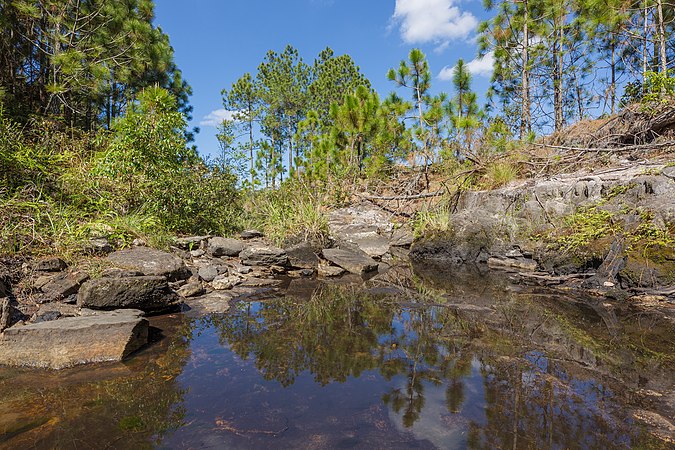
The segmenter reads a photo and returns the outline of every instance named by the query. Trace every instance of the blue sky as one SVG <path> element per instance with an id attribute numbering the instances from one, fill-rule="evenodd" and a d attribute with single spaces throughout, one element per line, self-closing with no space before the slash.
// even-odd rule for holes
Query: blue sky
<path id="1" fill-rule="evenodd" d="M 432 90 L 452 92 L 448 74 L 459 57 L 471 62 L 469 67 L 474 74 L 474 89 L 481 94 L 487 89 L 491 68 L 491 58 L 477 59 L 476 26 L 487 17 L 480 0 L 250 0 L 246 1 L 226 0 L 156 0 L 155 23 L 168 34 L 175 51 L 175 60 L 194 90 L 190 102 L 194 108 L 192 125 L 202 129 L 195 139 L 201 155 L 214 156 L 219 152 L 215 125 L 224 114 L 220 91 L 228 87 L 246 72 L 254 73 L 268 50 L 282 51 L 287 44 L 293 45 L 307 63 L 311 63 L 322 49 L 329 46 L 338 54 L 349 53 L 382 97 L 395 88 L 386 78 L 387 69 L 397 66 L 414 46 L 426 52 L 434 77 Z"/>

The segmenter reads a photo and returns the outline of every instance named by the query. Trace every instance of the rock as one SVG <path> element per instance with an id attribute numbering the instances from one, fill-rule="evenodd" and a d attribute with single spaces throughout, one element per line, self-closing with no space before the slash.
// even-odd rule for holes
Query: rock
<path id="1" fill-rule="evenodd" d="M 48 282 L 41 286 L 41 291 L 47 295 L 43 297 L 43 301 L 53 301 L 62 300 L 69 296 L 77 293 L 82 285 L 84 283 L 89 279 L 89 275 L 86 272 L 79 272 L 63 273 L 51 278 Z"/>
<path id="2" fill-rule="evenodd" d="M 285 249 L 287 255 L 291 266 L 300 269 L 316 269 L 320 262 L 320 260 L 311 244 L 307 242 L 302 242 Z"/>
<path id="3" fill-rule="evenodd" d="M 239 283 L 241 286 L 248 287 L 273 287 L 281 285 L 283 283 L 282 280 L 270 278 L 262 278 L 252 277 L 254 278 L 249 278 Z"/>
<path id="4" fill-rule="evenodd" d="M 241 260 L 242 264 L 252 266 L 288 266 L 288 256 L 284 250 L 270 246 L 251 246 L 242 251 L 239 256 Z"/>
<path id="5" fill-rule="evenodd" d="M 15 302 L 11 301 L 9 298 L 5 297 L 6 298 L 0 298 L 0 332 L 9 327 L 19 320 L 20 320 L 22 315 L 19 310 L 15 306 Z"/>
<path id="6" fill-rule="evenodd" d="M 251 273 L 253 269 L 249 266 L 236 266 L 236 271 L 240 274 L 249 274 Z"/>
<path id="7" fill-rule="evenodd" d="M 198 272 L 198 276 L 203 280 L 207 282 L 211 282 L 220 274 L 221 274 L 216 266 L 207 266 L 199 268 Z"/>
<path id="8" fill-rule="evenodd" d="M 355 250 L 335 249 L 324 249 L 322 252 L 324 258 L 350 272 L 360 275 L 370 272 L 376 271 L 378 267 L 378 263 L 371 258 L 366 254 Z"/>
<path id="9" fill-rule="evenodd" d="M 148 321 L 142 317 L 143 312 L 136 310 L 122 310 L 77 317 L 73 317 L 9 328 L 0 337 L 0 364 L 15 366 L 26 366 L 43 368 L 60 369 L 86 363 L 121 360 L 147 343 L 148 339 Z"/>
<path id="10" fill-rule="evenodd" d="M 211 286 L 216 290 L 227 290 L 241 283 L 241 279 L 237 277 L 233 277 L 225 275 L 220 275 L 211 282 Z"/>
<path id="11" fill-rule="evenodd" d="M 66 262 L 62 259 L 57 257 L 51 257 L 49 258 L 45 258 L 37 261 L 33 267 L 33 269 L 37 271 L 48 272 L 59 272 L 64 270 L 68 267 Z"/>
<path id="12" fill-rule="evenodd" d="M 147 247 L 147 243 L 145 240 L 138 238 L 137 238 L 132 241 L 132 246 L 137 247 Z"/>
<path id="13" fill-rule="evenodd" d="M 117 251 L 108 256 L 108 261 L 112 263 L 119 268 L 139 271 L 148 276 L 164 276 L 170 281 L 189 278 L 192 274 L 181 258 L 159 250 L 143 247 L 134 247 L 134 248 Z"/>
<path id="14" fill-rule="evenodd" d="M 245 240 L 264 237 L 263 236 L 265 235 L 263 233 L 259 231 L 254 229 L 249 229 L 251 230 L 245 230 L 240 233 L 240 237 Z"/>
<path id="15" fill-rule="evenodd" d="M 390 235 L 393 229 L 393 224 L 389 218 L 389 214 L 379 208 L 369 205 L 359 205 L 332 211 L 329 216 L 329 230 L 332 237 L 342 244 L 353 244 L 371 257 L 380 257 L 389 251 L 389 240 L 382 235 Z"/>
<path id="16" fill-rule="evenodd" d="M 178 289 L 177 293 L 183 297 L 187 298 L 202 295 L 205 293 L 205 289 L 200 281 L 190 281 L 179 289 Z"/>
<path id="17" fill-rule="evenodd" d="M 661 172 L 661 174 L 668 178 L 672 179 L 670 180 L 675 180 L 675 166 L 670 166 L 664 167 Z"/>
<path id="18" fill-rule="evenodd" d="M 235 239 L 219 237 L 214 237 L 208 240 L 208 253 L 215 257 L 223 257 L 221 256 L 235 257 L 239 255 L 245 247 L 244 243 Z"/>
<path id="19" fill-rule="evenodd" d="M 124 308 L 139 309 L 147 312 L 154 311 L 162 311 L 176 307 L 180 299 L 177 294 L 170 289 L 165 277 L 159 276 L 142 276 L 140 277 L 100 278 L 86 282 L 80 289 L 78 296 L 78 306 L 86 308 L 108 310 Z"/>
<path id="20" fill-rule="evenodd" d="M 7 274 L 0 272 L 0 298 L 2 297 L 9 296 L 11 291 L 11 285 L 9 276 Z"/>
<path id="21" fill-rule="evenodd" d="M 113 252 L 113 248 L 108 239 L 104 237 L 100 237 L 98 238 L 94 238 L 90 239 L 88 244 L 85 250 L 89 253 L 96 254 L 107 254 Z"/>
<path id="22" fill-rule="evenodd" d="M 203 296 L 190 298 L 186 300 L 186 302 L 190 308 L 189 315 L 199 317 L 207 314 L 220 313 L 224 313 L 229 310 L 231 300 L 237 295 L 231 291 L 217 290 L 209 293 Z"/>
<path id="23" fill-rule="evenodd" d="M 413 244 L 414 238 L 413 233 L 409 230 L 405 228 L 400 228 L 393 231 L 390 242 L 390 245 L 396 247 L 409 247 Z"/>
<path id="24" fill-rule="evenodd" d="M 508 258 L 490 257 L 487 261 L 488 267 L 493 268 L 510 268 L 533 272 L 537 270 L 538 266 L 537 262 L 531 259 L 521 258 Z"/>
<path id="25" fill-rule="evenodd" d="M 337 266 L 333 266 L 324 264 L 320 264 L 317 270 L 317 274 L 322 277 L 336 277 L 342 275 L 347 272 L 342 268 Z"/>
<path id="26" fill-rule="evenodd" d="M 205 255 L 206 253 L 204 250 L 200 249 L 196 250 L 194 250 L 190 251 L 190 255 L 193 257 L 197 258 Z"/>
<path id="27" fill-rule="evenodd" d="M 206 241 L 212 236 L 189 236 L 175 239 L 175 245 L 181 249 L 190 251 L 195 250 L 201 248 L 206 245 Z"/>
<path id="28" fill-rule="evenodd" d="M 116 268 L 110 268 L 102 271 L 101 277 L 114 278 L 130 277 L 143 276 L 143 272 L 135 270 L 127 270 Z"/>
<path id="29" fill-rule="evenodd" d="M 519 248 L 514 248 L 510 250 L 508 250 L 505 254 L 505 256 L 508 258 L 519 258 L 523 257 L 523 254 Z"/>
<path id="30" fill-rule="evenodd" d="M 46 322 L 54 320 L 56 320 L 61 317 L 61 313 L 57 311 L 47 311 L 36 315 L 35 319 L 33 319 L 32 323 L 37 323 Z"/>

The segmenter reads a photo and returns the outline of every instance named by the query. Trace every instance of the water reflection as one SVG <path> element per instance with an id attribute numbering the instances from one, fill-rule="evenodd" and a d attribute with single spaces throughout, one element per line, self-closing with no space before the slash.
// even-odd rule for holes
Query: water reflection
<path id="1" fill-rule="evenodd" d="M 498 279 L 397 268 L 361 284 L 306 284 L 293 297 L 235 304 L 228 314 L 192 319 L 179 317 L 156 319 L 167 337 L 131 359 L 129 363 L 54 373 L 23 370 L 0 370 L 0 447 L 17 448 L 329 448 L 511 448 L 668 448 L 667 442 L 658 439 L 631 417 L 635 408 L 647 408 L 666 417 L 671 413 L 668 395 L 645 402 L 637 393 L 641 390 L 672 391 L 673 367 L 673 325 L 655 315 L 592 299 L 574 300 L 553 293 L 514 288 Z"/>

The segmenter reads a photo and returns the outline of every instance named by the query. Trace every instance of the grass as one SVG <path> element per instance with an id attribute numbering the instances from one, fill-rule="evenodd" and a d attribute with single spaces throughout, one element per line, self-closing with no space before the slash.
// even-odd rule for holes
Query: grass
<path id="1" fill-rule="evenodd" d="M 413 231 L 416 238 L 430 233 L 447 232 L 451 230 L 451 217 L 452 213 L 450 207 L 447 205 L 442 205 L 431 209 L 424 208 L 416 214 L 413 224 Z"/>

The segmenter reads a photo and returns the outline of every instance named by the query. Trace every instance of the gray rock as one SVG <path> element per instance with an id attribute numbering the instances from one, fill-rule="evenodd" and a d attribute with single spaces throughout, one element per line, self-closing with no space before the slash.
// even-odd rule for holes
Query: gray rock
<path id="1" fill-rule="evenodd" d="M 140 238 L 133 239 L 132 246 L 139 247 L 147 247 L 147 242 L 144 240 Z"/>
<path id="2" fill-rule="evenodd" d="M 245 240 L 249 239 L 260 238 L 264 236 L 264 234 L 263 233 L 259 231 L 254 229 L 249 229 L 251 230 L 245 230 L 240 233 L 240 237 Z"/>
<path id="3" fill-rule="evenodd" d="M 66 262 L 62 259 L 57 257 L 51 257 L 49 258 L 45 258 L 38 261 L 34 264 L 33 269 L 37 271 L 48 272 L 59 272 L 64 270 L 68 267 Z"/>
<path id="4" fill-rule="evenodd" d="M 315 269 L 319 266 L 320 260 L 311 244 L 307 242 L 302 242 L 285 249 L 291 266 L 300 269 Z"/>
<path id="5" fill-rule="evenodd" d="M 15 366 L 26 366 L 44 368 L 59 369 L 87 363 L 121 360 L 147 343 L 148 339 L 148 321 L 142 317 L 142 312 L 137 310 L 121 310 L 85 316 L 65 318 L 6 329 L 0 337 L 0 364 Z"/>
<path id="6" fill-rule="evenodd" d="M 202 295 L 205 293 L 204 287 L 200 281 L 190 281 L 179 289 L 178 289 L 177 293 L 183 297 L 187 298 Z"/>
<path id="7" fill-rule="evenodd" d="M 104 237 L 94 238 L 90 239 L 88 244 L 86 248 L 86 251 L 93 254 L 106 254 L 110 253 L 114 250 L 108 239 Z"/>
<path id="8" fill-rule="evenodd" d="M 224 275 L 220 275 L 211 282 L 211 286 L 216 290 L 228 290 L 241 283 L 241 279 L 237 277 Z"/>
<path id="9" fill-rule="evenodd" d="M 189 278 L 192 274 L 181 258 L 159 250 L 143 247 L 134 247 L 134 248 L 117 251 L 108 256 L 107 260 L 119 268 L 138 271 L 142 272 L 145 276 L 164 276 L 170 281 Z"/>
<path id="10" fill-rule="evenodd" d="M 202 249 L 197 249 L 199 250 L 194 250 L 190 251 L 190 255 L 195 258 L 197 258 L 205 255 L 207 253 Z"/>
<path id="11" fill-rule="evenodd" d="M 414 237 L 412 232 L 406 228 L 400 228 L 393 231 L 390 244 L 391 246 L 400 247 L 410 247 L 414 241 Z"/>
<path id="12" fill-rule="evenodd" d="M 251 246 L 242 251 L 239 256 L 241 260 L 242 264 L 252 266 L 288 266 L 288 256 L 284 250 L 270 246 Z"/>
<path id="13" fill-rule="evenodd" d="M 670 180 L 675 180 L 675 166 L 667 166 L 662 169 L 661 173 L 666 177 L 672 179 Z"/>
<path id="14" fill-rule="evenodd" d="M 371 257 L 381 257 L 389 251 L 389 240 L 382 235 L 390 235 L 393 229 L 393 224 L 386 212 L 372 205 L 359 205 L 332 211 L 329 216 L 329 230 L 332 237 L 340 243 L 354 245 Z"/>
<path id="15" fill-rule="evenodd" d="M 245 247 L 244 243 L 235 239 L 219 237 L 214 237 L 208 240 L 208 253 L 215 257 L 223 257 L 221 256 L 235 257 L 239 255 Z"/>
<path id="16" fill-rule="evenodd" d="M 43 299 L 50 301 L 62 300 L 69 296 L 77 293 L 82 285 L 84 283 L 89 279 L 89 275 L 86 272 L 79 272 L 63 273 L 51 278 L 51 279 L 41 286 L 41 291 L 47 295 Z"/>
<path id="17" fill-rule="evenodd" d="M 334 264 L 339 266 L 348 271 L 355 274 L 362 275 L 366 273 L 376 271 L 378 267 L 378 263 L 371 258 L 365 253 L 354 250 L 336 249 L 325 249 L 322 251 L 324 258 Z"/>
<path id="18" fill-rule="evenodd" d="M 143 276 L 143 272 L 135 270 L 128 270 L 116 268 L 109 268 L 102 271 L 101 277 L 116 278 L 128 277 Z"/>
<path id="19" fill-rule="evenodd" d="M 175 245 L 181 249 L 190 251 L 198 249 L 202 247 L 211 236 L 189 236 L 175 239 Z"/>
<path id="20" fill-rule="evenodd" d="M 321 277 L 335 277 L 340 276 L 346 273 L 345 269 L 337 266 L 333 266 L 324 264 L 320 264 L 317 270 L 317 274 Z"/>
<path id="21" fill-rule="evenodd" d="M 149 312 L 166 310 L 176 307 L 180 299 L 176 293 L 171 290 L 165 277 L 160 276 L 143 276 L 139 277 L 101 278 L 86 282 L 80 289 L 78 296 L 78 306 L 86 308 L 108 310 L 124 308 L 137 309 Z"/>
<path id="22" fill-rule="evenodd" d="M 16 321 L 20 320 L 21 314 L 19 310 L 15 306 L 16 303 L 9 299 L 10 298 L 4 297 L 6 298 L 0 298 L 0 332 L 14 324 Z"/>
<path id="23" fill-rule="evenodd" d="M 215 266 L 207 266 L 199 268 L 198 272 L 198 276 L 203 280 L 207 282 L 211 282 L 220 274 L 218 268 Z"/>
<path id="24" fill-rule="evenodd" d="M 57 311 L 47 311 L 36 315 L 35 320 L 34 318 L 33 323 L 47 322 L 48 321 L 56 320 L 61 317 L 61 313 Z"/>

